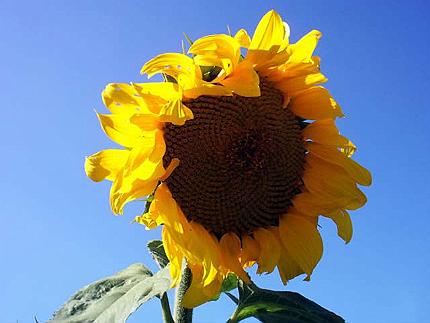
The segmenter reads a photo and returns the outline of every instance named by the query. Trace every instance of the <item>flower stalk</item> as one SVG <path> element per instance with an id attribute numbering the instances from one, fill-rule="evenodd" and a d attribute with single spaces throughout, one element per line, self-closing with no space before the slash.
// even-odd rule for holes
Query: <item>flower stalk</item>
<path id="1" fill-rule="evenodd" d="M 176 290 L 175 301 L 175 306 L 174 313 L 175 323 L 191 323 L 192 319 L 193 309 L 186 308 L 182 306 L 182 301 L 187 290 L 190 287 L 192 279 L 192 274 L 190 269 L 186 264 L 183 269 L 180 283 Z"/>
<path id="2" fill-rule="evenodd" d="M 163 294 L 160 299 L 161 300 L 162 310 L 163 322 L 166 323 L 175 323 L 171 313 L 169 302 L 167 295 L 167 293 L 163 293 Z"/>

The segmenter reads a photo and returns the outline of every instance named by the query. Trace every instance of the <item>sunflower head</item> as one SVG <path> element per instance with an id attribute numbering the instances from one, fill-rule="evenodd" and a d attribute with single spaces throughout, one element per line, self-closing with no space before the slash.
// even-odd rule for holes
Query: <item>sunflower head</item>
<path id="1" fill-rule="evenodd" d="M 289 27 L 273 9 L 261 19 L 251 39 L 243 28 L 233 36 L 222 34 L 203 36 L 192 44 L 187 55 L 176 53 L 161 54 L 145 64 L 141 71 L 149 76 L 162 73 L 168 82 L 154 83 L 109 84 L 103 92 L 103 101 L 111 113 L 98 115 L 103 129 L 110 138 L 125 148 L 103 150 L 87 158 L 85 168 L 87 175 L 96 182 L 107 178 L 113 182 L 110 194 L 111 207 L 114 213 L 121 214 L 126 203 L 146 196 L 152 196 L 145 213 L 136 217 L 136 221 L 151 229 L 161 225 L 164 246 L 170 262 L 170 270 L 174 286 L 180 281 L 182 264 L 185 259 L 192 272 L 192 282 L 184 299 L 185 306 L 194 307 L 216 296 L 225 277 L 232 272 L 248 283 L 246 268 L 257 264 L 257 273 L 271 272 L 277 267 L 283 283 L 303 273 L 309 279 L 322 254 L 322 242 L 317 225 L 319 216 L 329 217 L 336 223 L 340 237 L 347 242 L 352 238 L 352 226 L 348 211 L 364 206 L 366 198 L 356 185 L 370 185 L 371 177 L 368 171 L 350 158 L 356 147 L 337 130 L 335 119 L 344 116 L 339 106 L 326 89 L 321 86 L 327 79 L 320 71 L 320 59 L 312 54 L 322 33 L 314 29 L 294 44 L 289 44 Z"/>

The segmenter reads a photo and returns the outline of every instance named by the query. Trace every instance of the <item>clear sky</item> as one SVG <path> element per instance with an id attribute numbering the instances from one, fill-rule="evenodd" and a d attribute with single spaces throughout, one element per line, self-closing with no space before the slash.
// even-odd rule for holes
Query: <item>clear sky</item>
<path id="1" fill-rule="evenodd" d="M 256 1 L 173 1 L 167 2 L 137 1 L 57 1 L 18 1 L 0 0 L 0 99 L 1 103 L 0 214 L 0 322 L 31 322 L 34 314 L 43 322 L 69 297 L 84 285 L 122 269 L 132 263 L 142 262 L 156 269 L 146 250 L 146 240 L 160 238 L 159 231 L 149 232 L 130 222 L 143 207 L 139 202 L 128 206 L 123 217 L 113 217 L 108 204 L 109 183 L 95 184 L 86 178 L 83 168 L 84 156 L 114 146 L 100 130 L 94 110 L 105 111 L 99 94 L 108 82 L 144 82 L 146 78 L 139 75 L 140 68 L 147 60 L 160 53 L 181 50 L 182 31 L 194 39 L 207 34 L 225 32 L 228 24 L 233 31 L 243 27 L 252 33 L 260 17 L 271 8 L 277 10 L 290 25 L 293 42 L 313 28 L 324 32 L 316 53 L 322 57 L 322 70 L 329 78 L 327 86 L 343 108 L 348 118 L 339 121 L 339 128 L 359 147 L 355 159 L 373 171 L 374 185 L 364 190 L 370 200 L 365 207 L 352 213 L 354 232 L 353 241 L 346 246 L 337 238 L 334 224 L 323 220 L 321 230 L 325 243 L 324 255 L 309 283 L 296 279 L 283 288 L 277 273 L 256 279 L 262 287 L 297 291 L 343 316 L 351 323 L 394 323 L 423 322 L 428 320 L 430 247 L 429 236 L 430 188 L 429 74 L 430 6 L 428 1 L 306 1 L 302 0 Z M 235 308 L 231 302 L 225 298 L 195 310 L 195 322 L 225 322 Z M 129 322 L 161 322 L 161 316 L 156 299 L 140 310 Z"/>

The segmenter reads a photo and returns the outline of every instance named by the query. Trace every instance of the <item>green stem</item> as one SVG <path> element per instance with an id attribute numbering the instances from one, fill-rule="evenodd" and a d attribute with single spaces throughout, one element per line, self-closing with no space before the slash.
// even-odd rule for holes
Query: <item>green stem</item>
<path id="1" fill-rule="evenodd" d="M 163 322 L 166 323 L 175 323 L 172 316 L 168 299 L 167 293 L 163 293 L 163 294 L 160 299 L 162 307 Z"/>
<path id="2" fill-rule="evenodd" d="M 225 293 L 237 306 L 239 303 L 239 299 L 229 292 L 225 292 Z"/>
<path id="3" fill-rule="evenodd" d="M 192 323 L 192 315 L 193 309 L 188 309 L 182 306 L 182 301 L 186 291 L 190 287 L 192 278 L 191 270 L 185 264 L 182 274 L 181 280 L 179 285 L 176 290 L 175 301 L 175 323 Z"/>

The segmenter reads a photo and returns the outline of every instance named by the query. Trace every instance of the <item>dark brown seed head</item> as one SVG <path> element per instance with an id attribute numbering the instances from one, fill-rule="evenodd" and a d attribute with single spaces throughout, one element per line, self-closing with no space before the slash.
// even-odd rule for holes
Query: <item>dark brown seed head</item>
<path id="1" fill-rule="evenodd" d="M 263 80 L 260 80 L 261 97 L 243 97 L 235 95 L 230 97 L 203 96 L 184 103 L 193 111 L 194 119 L 188 121 L 182 126 L 166 124 L 164 136 L 167 148 L 163 162 L 166 167 L 173 158 L 179 158 L 180 164 L 166 181 L 174 198 L 181 208 L 188 220 L 200 223 L 209 231 L 219 237 L 228 232 L 234 232 L 239 235 L 251 233 L 255 228 L 279 225 L 279 217 L 285 213 L 291 205 L 291 200 L 299 191 L 304 165 L 305 151 L 299 122 L 291 111 L 283 107 L 283 97 L 281 92 Z"/>

